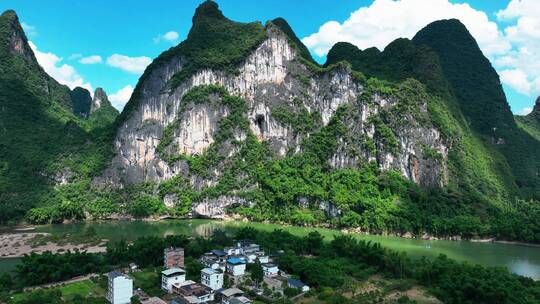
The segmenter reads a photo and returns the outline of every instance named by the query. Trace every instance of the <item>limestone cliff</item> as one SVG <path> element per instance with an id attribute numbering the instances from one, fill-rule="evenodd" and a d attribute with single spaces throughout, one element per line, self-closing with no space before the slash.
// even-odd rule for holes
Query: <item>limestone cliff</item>
<path id="1" fill-rule="evenodd" d="M 201 189 L 218 181 L 222 173 L 218 165 L 210 176 L 199 176 L 191 171 L 186 158 L 204 153 L 215 142 L 220 120 L 230 115 L 231 110 L 215 96 L 202 103 L 184 101 L 184 97 L 195 88 L 207 85 L 217 85 L 224 88 L 228 93 L 244 100 L 247 106 L 246 117 L 249 122 L 249 130 L 235 129 L 229 141 L 243 141 L 251 133 L 261 142 L 266 142 L 278 158 L 303 151 L 302 142 L 311 136 L 310 130 L 300 130 L 296 123 L 286 120 L 292 115 L 313 117 L 317 129 L 327 126 L 338 111 L 347 131 L 339 136 L 337 148 L 327 162 L 333 168 L 355 168 L 369 162 L 376 162 L 382 170 L 396 170 L 405 177 L 427 187 L 438 187 L 447 183 L 447 165 L 448 145 L 439 131 L 432 123 L 427 108 L 427 97 L 421 85 L 413 81 L 403 83 L 391 93 L 374 89 L 376 85 L 365 79 L 361 79 L 344 63 L 323 69 L 315 67 L 299 54 L 299 49 L 282 29 L 269 21 L 265 28 L 265 39 L 238 65 L 233 73 L 215 68 L 206 68 L 198 70 L 178 84 L 172 80 L 190 64 L 182 54 L 161 59 L 160 64 L 147 69 L 131 101 L 133 108 L 120 125 L 115 140 L 116 155 L 108 169 L 96 182 L 121 187 L 145 182 L 160 183 L 179 176 L 186 177 L 194 189 Z M 213 198 L 206 198 L 194 203 L 192 209 L 196 214 L 215 217 L 223 215 L 224 207 L 238 202 L 249 204 L 247 200 L 236 200 L 227 195 Z M 218 151 L 227 158 L 231 158 L 239 151 L 232 146 Z M 178 203 L 178 198 L 167 196 L 165 200 L 171 206 Z M 183 156 L 171 161 L 163 153 Z M 164 146 L 164 132 L 169 138 Z"/>

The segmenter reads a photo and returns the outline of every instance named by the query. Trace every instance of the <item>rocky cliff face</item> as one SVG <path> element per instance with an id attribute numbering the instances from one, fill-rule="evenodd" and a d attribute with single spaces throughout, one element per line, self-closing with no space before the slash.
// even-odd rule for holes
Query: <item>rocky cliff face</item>
<path id="1" fill-rule="evenodd" d="M 172 138 L 167 151 L 183 155 L 200 155 L 214 142 L 219 120 L 229 115 L 229 110 L 218 103 L 182 104 L 183 97 L 193 88 L 205 85 L 218 85 L 223 87 L 232 95 L 241 97 L 247 102 L 249 129 L 259 141 L 266 141 L 278 157 L 301 151 L 301 141 L 310 134 L 298 131 L 295 126 L 283 119 L 283 113 L 301 113 L 318 117 L 318 125 L 326 126 L 340 108 L 346 108 L 344 119 L 348 131 L 338 141 L 340 145 L 328 162 L 334 168 L 357 167 L 366 162 L 375 161 L 382 170 L 397 170 L 404 176 L 424 186 L 441 186 L 447 182 L 447 145 L 439 132 L 429 121 L 425 94 L 417 97 L 413 104 L 396 96 L 366 90 L 366 83 L 357 80 L 347 65 L 340 65 L 314 72 L 298 54 L 298 50 L 290 42 L 290 38 L 272 23 L 266 26 L 267 38 L 237 68 L 237 73 L 232 73 L 211 69 L 200 70 L 176 87 L 171 86 L 171 78 L 183 69 L 186 63 L 182 56 L 174 57 L 150 72 L 139 85 L 141 93 L 139 105 L 119 128 L 115 142 L 116 155 L 110 166 L 97 182 L 120 186 L 148 182 L 160 183 L 178 175 L 189 176 L 187 167 L 183 161 L 168 162 L 159 155 L 157 148 L 164 135 L 164 130 L 172 126 Z M 198 214 L 209 216 L 222 216 L 224 207 L 235 202 L 229 198 L 220 197 L 215 199 L 206 199 L 194 205 L 193 210 Z M 200 188 L 203 178 L 192 178 L 193 188 Z M 247 134 L 235 133 L 235 140 L 242 141 Z M 229 158 L 236 152 L 233 148 L 223 152 Z M 386 118 L 391 111 L 397 114 L 392 118 Z M 216 170 L 213 175 L 220 176 L 220 171 Z"/>
<path id="2" fill-rule="evenodd" d="M 94 113 L 105 105 L 110 105 L 110 103 L 107 96 L 105 92 L 102 88 L 97 88 L 94 93 L 94 95 L 90 108 L 90 114 Z"/>

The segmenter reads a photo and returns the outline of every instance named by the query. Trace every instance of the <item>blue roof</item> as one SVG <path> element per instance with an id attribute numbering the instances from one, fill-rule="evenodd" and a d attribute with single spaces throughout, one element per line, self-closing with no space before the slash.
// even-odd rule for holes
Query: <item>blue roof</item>
<path id="1" fill-rule="evenodd" d="M 215 254 L 213 255 L 222 256 L 226 256 L 226 253 L 222 250 L 211 250 L 211 253 Z"/>
<path id="2" fill-rule="evenodd" d="M 234 264 L 245 264 L 244 260 L 243 260 L 239 258 L 231 258 L 227 260 L 227 263 Z"/>
<path id="3" fill-rule="evenodd" d="M 295 279 L 288 279 L 288 285 L 292 287 L 300 288 L 308 285 L 299 280 Z"/>

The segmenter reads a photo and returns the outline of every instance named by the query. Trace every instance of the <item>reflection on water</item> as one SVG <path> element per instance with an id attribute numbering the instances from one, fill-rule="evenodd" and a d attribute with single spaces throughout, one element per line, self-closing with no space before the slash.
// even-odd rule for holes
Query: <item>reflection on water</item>
<path id="1" fill-rule="evenodd" d="M 451 258 L 462 261 L 489 266 L 507 267 L 509 270 L 518 274 L 540 279 L 540 248 L 510 244 L 443 241 L 431 241 L 393 237 L 362 235 L 355 235 L 357 238 L 380 243 L 384 246 L 392 249 L 406 252 L 412 257 L 416 258 L 424 256 L 431 258 L 444 254 Z M 230 234 L 241 227 L 250 226 L 263 231 L 271 231 L 275 229 L 283 229 L 300 236 L 307 235 L 310 231 L 318 230 L 327 240 L 331 240 L 333 236 L 342 233 L 336 230 L 317 228 L 291 227 L 272 224 L 236 222 L 225 222 L 210 220 L 168 220 L 156 222 L 132 221 L 113 221 L 80 223 L 59 225 L 49 225 L 37 227 L 36 232 L 48 232 L 54 234 L 62 234 L 66 233 L 77 234 L 84 233 L 90 226 L 103 238 L 113 241 L 124 240 L 132 240 L 144 236 L 163 236 L 181 234 L 207 237 L 216 229 L 222 229 Z M 16 263 L 17 259 L 0 259 L 0 272 L 12 269 Z"/>

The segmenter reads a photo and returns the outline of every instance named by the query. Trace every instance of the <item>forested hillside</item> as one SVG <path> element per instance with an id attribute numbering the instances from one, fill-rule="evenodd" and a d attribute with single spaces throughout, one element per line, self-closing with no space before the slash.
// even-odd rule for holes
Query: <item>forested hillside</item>
<path id="1" fill-rule="evenodd" d="M 0 197 L 0 224 L 20 220 L 29 208 L 41 205 L 48 205 L 59 200 L 55 198 L 55 186 L 68 183 L 98 172 L 112 152 L 110 144 L 112 129 L 106 125 L 94 124 L 78 116 L 84 103 L 73 103 L 72 96 L 78 96 L 77 92 L 70 92 L 68 87 L 61 85 L 48 75 L 44 71 L 38 64 L 14 11 L 6 11 L 0 17 Z M 65 202 L 66 209 L 70 203 Z"/>

